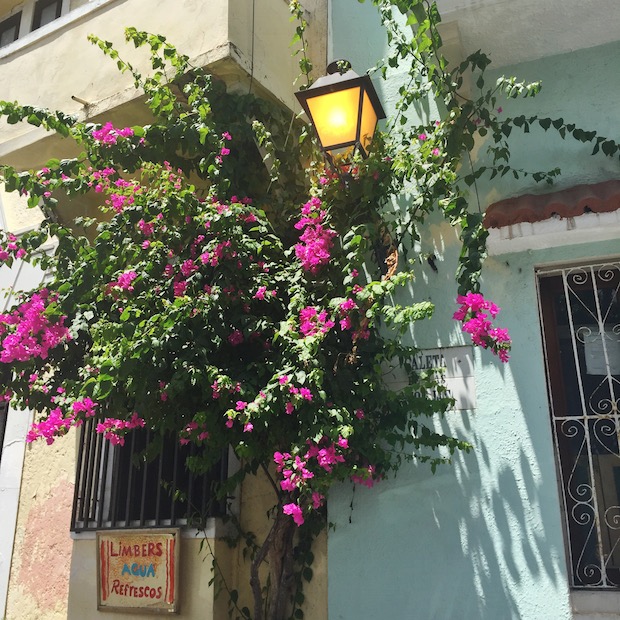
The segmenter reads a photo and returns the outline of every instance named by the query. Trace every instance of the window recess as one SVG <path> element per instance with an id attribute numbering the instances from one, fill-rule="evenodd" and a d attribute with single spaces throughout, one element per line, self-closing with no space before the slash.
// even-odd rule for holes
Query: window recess
<path id="1" fill-rule="evenodd" d="M 57 19 L 61 16 L 62 8 L 62 0 L 38 0 L 35 4 L 31 32 Z"/>
<path id="2" fill-rule="evenodd" d="M 2 47 L 17 40 L 19 35 L 22 14 L 21 11 L 0 22 L 0 47 Z"/>
<path id="3" fill-rule="evenodd" d="M 549 391 L 558 475 L 564 510 L 564 528 L 572 588 L 595 589 L 620 589 L 620 261 L 601 264 L 543 271 L 539 273 L 539 289 Z"/>
<path id="4" fill-rule="evenodd" d="M 158 443 L 149 429 L 136 429 L 125 436 L 125 446 L 113 445 L 95 430 L 98 419 L 89 419 L 84 423 L 80 432 L 71 529 L 76 532 L 104 529 L 189 526 L 202 527 L 210 517 L 223 516 L 226 502 L 216 500 L 213 490 L 214 484 L 227 478 L 227 455 L 223 455 L 218 464 L 208 474 L 195 474 L 186 467 L 186 457 L 198 455 L 201 448 L 191 445 L 181 446 L 176 435 L 170 434 Z"/>

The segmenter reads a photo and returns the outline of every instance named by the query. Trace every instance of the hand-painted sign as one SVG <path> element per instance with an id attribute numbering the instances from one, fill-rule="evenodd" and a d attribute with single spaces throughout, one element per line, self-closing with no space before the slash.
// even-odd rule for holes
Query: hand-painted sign
<path id="1" fill-rule="evenodd" d="M 97 533 L 98 607 L 100 611 L 137 611 L 149 613 L 178 613 L 178 567 L 180 535 L 179 529 L 171 530 L 149 529 L 151 530 L 109 531 Z"/>

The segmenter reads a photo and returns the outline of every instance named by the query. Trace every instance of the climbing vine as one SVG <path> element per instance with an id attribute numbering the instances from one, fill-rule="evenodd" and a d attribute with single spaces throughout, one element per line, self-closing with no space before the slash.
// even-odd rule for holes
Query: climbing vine
<path id="1" fill-rule="evenodd" d="M 479 210 L 470 208 L 480 176 L 531 175 L 534 180 L 552 182 L 559 170 L 529 171 L 511 167 L 508 137 L 514 129 L 526 132 L 534 124 L 594 145 L 593 150 L 615 156 L 618 144 L 557 119 L 501 116 L 501 98 L 535 96 L 541 85 L 504 77 L 488 87 L 485 71 L 491 61 L 479 51 L 452 69 L 442 56 L 436 5 L 418 0 L 375 0 L 392 52 L 377 69 L 386 77 L 397 67 L 402 81 L 396 114 L 374 140 L 369 158 L 348 161 L 346 178 L 326 165 L 306 126 L 289 111 L 250 95 L 232 95 L 222 84 L 175 49 L 165 38 L 127 28 L 127 41 L 149 52 L 152 72 L 144 76 L 107 41 L 90 38 L 123 71 L 131 73 L 153 119 L 147 126 L 81 123 L 65 114 L 1 101 L 0 113 L 9 123 L 26 122 L 73 140 L 83 152 L 77 157 L 51 160 L 41 170 L 19 171 L 4 165 L 1 173 L 7 190 L 17 192 L 45 214 L 39 229 L 18 237 L 0 232 L 0 261 L 29 260 L 53 274 L 43 288 L 22 294 L 0 323 L 0 362 L 13 371 L 1 398 L 37 414 L 27 440 L 51 442 L 94 417 L 98 432 L 117 446 L 136 428 L 148 427 L 155 436 L 173 432 L 181 443 L 207 447 L 187 463 L 195 472 L 209 471 L 226 448 L 239 459 L 240 469 L 216 490 L 220 499 L 229 497 L 247 476 L 260 472 L 270 483 L 274 501 L 264 539 L 239 529 L 238 541 L 249 549 L 251 601 L 248 605 L 220 579 L 229 596 L 231 617 L 277 620 L 303 617 L 303 582 L 312 579 L 312 541 L 326 525 L 325 507 L 330 487 L 342 480 L 371 487 L 397 470 L 404 460 L 427 462 L 433 469 L 468 444 L 436 431 L 432 421 L 453 404 L 439 376 L 414 368 L 415 347 L 406 344 L 412 325 L 433 315 L 433 305 L 424 299 L 395 303 L 397 291 L 414 280 L 415 261 L 406 261 L 425 232 L 424 219 L 435 210 L 458 229 L 462 241 L 455 317 L 475 343 L 507 361 L 511 341 L 506 331 L 492 324 L 500 310 L 478 291 L 486 236 Z M 310 80 L 311 66 L 305 47 L 303 9 L 293 0 L 301 72 Z M 99 210 L 72 222 L 65 214 L 69 206 L 89 196 Z M 435 101 L 437 113 L 421 120 L 414 105 L 425 98 Z M 475 166 L 470 153 L 483 140 L 489 163 Z M 391 200 L 407 193 L 403 208 L 394 209 Z M 467 95 L 465 81 L 476 85 Z M 51 238 L 55 248 L 42 250 Z"/>

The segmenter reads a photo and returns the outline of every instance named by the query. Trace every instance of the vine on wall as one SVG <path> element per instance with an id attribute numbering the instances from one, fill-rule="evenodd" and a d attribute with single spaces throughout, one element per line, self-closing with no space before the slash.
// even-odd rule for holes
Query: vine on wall
<path id="1" fill-rule="evenodd" d="M 242 468 L 217 491 L 224 498 L 248 475 L 261 471 L 272 484 L 274 506 L 263 541 L 243 532 L 239 539 L 250 548 L 252 604 L 244 605 L 235 591 L 229 591 L 231 617 L 278 620 L 303 617 L 303 582 L 312 579 L 312 541 L 325 526 L 325 505 L 331 485 L 345 480 L 370 487 L 397 470 L 403 461 L 415 459 L 437 466 L 468 444 L 434 430 L 433 421 L 453 404 L 439 377 L 414 369 L 415 347 L 404 345 L 412 324 L 432 316 L 430 301 L 393 302 L 396 291 L 414 279 L 413 262 L 402 261 L 389 274 L 376 250 L 386 230 L 404 255 L 424 233 L 423 222 L 430 212 L 439 211 L 460 233 L 463 244 L 457 278 L 459 294 L 455 317 L 476 344 L 507 360 L 510 341 L 507 332 L 493 325 L 499 309 L 478 292 L 486 235 L 479 212 L 469 209 L 470 192 L 479 176 L 532 175 L 535 180 L 552 181 L 558 170 L 532 172 L 511 168 L 508 138 L 514 129 L 526 131 L 533 124 L 591 143 L 609 156 L 619 151 L 616 143 L 558 120 L 499 116 L 501 97 L 534 96 L 541 86 L 505 78 L 488 87 L 485 74 L 490 59 L 477 52 L 452 69 L 442 57 L 436 5 L 418 0 L 375 1 L 392 50 L 382 69 L 400 66 L 405 77 L 396 116 L 374 140 L 370 157 L 350 164 L 346 183 L 324 163 L 306 128 L 287 111 L 253 97 L 234 95 L 161 37 L 127 28 L 127 41 L 150 52 L 152 73 L 144 77 L 109 43 L 92 36 L 93 43 L 134 78 L 136 88 L 144 92 L 153 123 L 123 127 L 78 122 L 65 114 L 0 101 L 0 114 L 10 123 L 27 122 L 74 140 L 82 149 L 80 157 L 52 160 L 38 172 L 2 168 L 6 188 L 27 197 L 30 207 L 41 206 L 45 217 L 39 229 L 18 238 L 1 232 L 0 259 L 8 264 L 19 259 L 38 263 L 54 275 L 43 289 L 26 293 L 1 317 L 0 362 L 14 371 L 2 389 L 4 399 L 38 414 L 27 440 L 52 442 L 94 415 L 100 434 L 120 445 L 133 428 L 147 426 L 155 433 L 176 432 L 180 442 L 210 447 L 187 464 L 196 471 L 207 471 L 228 446 L 240 460 Z M 100 214 L 70 222 L 62 212 L 87 195 L 98 202 Z M 440 116 L 422 124 L 413 113 L 417 101 L 431 97 L 439 104 Z M 483 167 L 463 166 L 480 138 L 486 138 L 490 164 Z M 412 185 L 416 191 L 398 214 L 385 205 Z M 466 77 L 476 85 L 476 96 L 465 96 L 461 90 Z M 396 390 L 385 378 L 397 370 L 404 386 Z M 302 46 L 300 68 L 307 77 L 312 69 Z M 50 236 L 57 242 L 52 253 L 39 252 Z M 295 37 L 303 43 L 306 24 L 300 20 Z M 293 15 L 303 17 L 299 3 L 292 1 Z"/>

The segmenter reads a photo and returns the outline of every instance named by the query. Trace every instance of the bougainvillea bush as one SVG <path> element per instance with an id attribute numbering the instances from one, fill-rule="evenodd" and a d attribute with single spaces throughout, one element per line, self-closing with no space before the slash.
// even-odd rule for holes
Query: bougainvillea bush
<path id="1" fill-rule="evenodd" d="M 123 443 L 134 428 L 148 427 L 154 434 L 175 433 L 180 443 L 207 447 L 187 465 L 197 471 L 207 471 L 227 448 L 240 460 L 240 470 L 218 492 L 229 496 L 246 475 L 261 472 L 271 481 L 274 509 L 268 517 L 268 535 L 253 546 L 251 573 L 252 611 L 233 600 L 233 612 L 246 618 L 302 617 L 301 577 L 309 579 L 310 541 L 325 525 L 325 506 L 330 486 L 343 481 L 370 487 L 397 469 L 403 459 L 419 459 L 434 467 L 466 443 L 434 431 L 433 416 L 445 412 L 452 402 L 437 375 L 413 370 L 414 347 L 406 345 L 412 323 L 429 318 L 434 309 L 428 301 L 395 304 L 395 292 L 414 278 L 409 262 L 401 261 L 396 270 L 394 242 L 386 243 L 381 208 L 411 175 L 402 171 L 412 161 L 380 135 L 375 141 L 371 158 L 351 164 L 345 177 L 326 167 L 300 125 L 288 112 L 249 96 L 230 95 L 217 81 L 190 63 L 162 38 L 128 28 L 127 39 L 150 50 L 153 74 L 144 78 L 106 42 L 92 38 L 145 93 L 150 123 L 125 126 L 82 123 L 62 114 L 1 101 L 0 112 L 10 122 L 26 121 L 74 140 L 83 152 L 78 158 L 52 160 L 35 172 L 3 167 L 4 184 L 45 214 L 40 228 L 19 238 L 0 232 L 0 260 L 9 265 L 16 260 L 34 261 L 52 274 L 41 289 L 23 293 L 0 318 L 0 363 L 13 372 L 0 391 L 12 406 L 37 412 L 27 440 L 51 442 L 94 417 L 98 432 L 115 445 Z M 507 333 L 491 324 L 499 309 L 477 292 L 462 291 L 455 317 L 476 343 L 506 359 L 510 343 Z M 457 160 L 439 157 L 439 123 L 428 129 L 414 155 L 449 178 Z M 64 211 L 86 199 L 99 207 L 89 217 L 70 222 Z M 446 202 L 446 216 L 454 218 L 454 207 Z M 412 236 L 418 220 L 408 218 Z M 398 389 L 387 379 L 399 375 Z M 268 561 L 268 579 L 259 567 Z M 40 250 L 51 239 L 53 251 Z"/>

